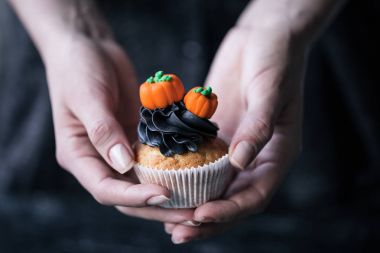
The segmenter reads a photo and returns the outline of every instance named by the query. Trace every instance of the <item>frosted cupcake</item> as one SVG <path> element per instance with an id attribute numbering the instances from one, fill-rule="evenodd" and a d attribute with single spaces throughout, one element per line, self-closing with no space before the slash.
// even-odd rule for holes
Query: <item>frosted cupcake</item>
<path id="1" fill-rule="evenodd" d="M 161 185 L 171 190 L 171 199 L 161 207 L 174 208 L 189 208 L 196 207 L 206 202 L 220 197 L 224 190 L 231 174 L 231 169 L 227 154 L 228 147 L 221 139 L 217 138 L 218 126 L 209 120 L 217 108 L 217 97 L 210 88 L 195 87 L 186 94 L 181 80 L 173 74 L 164 75 L 162 71 L 159 71 L 140 86 L 140 98 L 142 105 L 140 113 L 140 121 L 138 127 L 139 142 L 135 144 L 136 162 L 134 169 L 141 183 L 153 183 Z"/>

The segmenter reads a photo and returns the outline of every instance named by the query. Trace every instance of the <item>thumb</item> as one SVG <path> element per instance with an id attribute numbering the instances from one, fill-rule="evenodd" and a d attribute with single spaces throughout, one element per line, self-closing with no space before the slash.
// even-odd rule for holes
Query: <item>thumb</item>
<path id="1" fill-rule="evenodd" d="M 230 161 L 233 166 L 242 170 L 246 168 L 255 158 L 260 151 L 271 138 L 273 134 L 276 111 L 275 101 L 277 100 L 271 96 L 259 96 L 255 95 L 250 97 L 259 97 L 260 99 L 255 101 L 251 100 L 248 101 L 248 107 L 232 139 L 229 151 Z"/>
<path id="2" fill-rule="evenodd" d="M 87 132 L 89 138 L 94 147 L 108 164 L 117 171 L 122 174 L 130 170 L 134 163 L 134 156 L 128 140 L 121 125 L 116 118 L 110 106 L 106 105 L 103 100 L 93 98 L 84 105 L 80 106 L 81 109 L 77 110 L 79 119 L 83 124 Z"/>

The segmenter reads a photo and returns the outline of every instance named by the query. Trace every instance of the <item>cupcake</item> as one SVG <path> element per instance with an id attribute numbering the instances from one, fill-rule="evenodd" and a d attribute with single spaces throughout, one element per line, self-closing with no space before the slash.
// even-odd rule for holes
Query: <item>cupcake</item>
<path id="1" fill-rule="evenodd" d="M 164 75 L 163 71 L 159 71 L 153 76 L 148 78 L 140 87 L 140 98 L 142 105 L 140 112 L 140 119 L 137 132 L 139 140 L 134 146 L 136 161 L 134 169 L 141 183 L 154 183 L 168 188 L 171 192 L 171 200 L 161 206 L 167 208 L 193 208 L 219 197 L 223 192 L 231 175 L 231 167 L 227 156 L 228 148 L 225 142 L 217 137 L 218 126 L 209 120 L 217 108 L 217 96 L 213 93 L 211 88 L 195 87 L 185 95 L 185 90 L 181 81 L 176 75 L 170 74 Z"/>

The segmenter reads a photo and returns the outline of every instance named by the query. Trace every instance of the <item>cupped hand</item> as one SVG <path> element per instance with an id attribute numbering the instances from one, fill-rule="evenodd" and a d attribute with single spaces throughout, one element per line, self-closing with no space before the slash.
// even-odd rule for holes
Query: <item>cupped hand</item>
<path id="1" fill-rule="evenodd" d="M 146 215 L 147 210 L 153 209 L 160 213 L 160 208 L 154 206 L 165 202 L 170 198 L 170 194 L 166 188 L 153 184 L 139 184 L 133 171 L 129 171 L 133 166 L 134 156 L 131 145 L 136 139 L 135 135 L 139 109 L 138 94 L 138 88 L 132 66 L 122 49 L 111 39 L 90 39 L 83 36 L 78 36 L 69 40 L 45 58 L 52 106 L 56 141 L 56 153 L 59 164 L 73 175 L 92 195 L 101 204 L 117 206 L 120 211 L 129 210 L 135 216 L 163 221 L 180 223 L 192 218 L 193 212 L 185 209 L 174 217 Z M 135 207 L 147 207 L 141 210 Z"/>
<path id="2" fill-rule="evenodd" d="M 195 210 L 193 220 L 203 223 L 200 227 L 187 227 L 179 224 L 165 223 L 165 230 L 172 235 L 173 243 L 181 243 L 210 236 L 227 228 L 242 218 L 261 211 L 265 208 L 286 173 L 288 168 L 299 152 L 301 139 L 302 85 L 306 52 L 306 45 L 295 39 L 288 30 L 275 27 L 235 27 L 227 34 L 220 48 L 214 61 L 206 83 L 212 86 L 218 97 L 219 105 L 213 120 L 219 124 L 221 137 L 230 143 L 229 155 L 231 164 L 239 171 L 236 177 L 229 186 L 222 199 L 206 203 Z"/>

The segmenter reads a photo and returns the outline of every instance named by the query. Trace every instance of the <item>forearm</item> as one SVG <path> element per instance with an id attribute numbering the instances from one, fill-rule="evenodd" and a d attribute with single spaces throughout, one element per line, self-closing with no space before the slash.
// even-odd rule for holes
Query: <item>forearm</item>
<path id="1" fill-rule="evenodd" d="M 285 29 L 289 29 L 290 33 L 295 36 L 302 37 L 302 39 L 311 40 L 324 28 L 335 15 L 346 0 L 313 0 L 309 1 L 305 0 L 255 0 L 250 3 L 244 11 L 237 23 L 238 26 L 245 27 L 268 27 L 266 28 L 280 27 Z"/>
<path id="2" fill-rule="evenodd" d="M 101 38 L 109 36 L 109 31 L 104 21 L 97 12 L 95 4 L 90 0 L 30 0 L 26 1 L 22 0 L 9 0 L 33 40 L 41 55 L 44 61 L 49 52 L 57 50 L 57 46 L 73 40 L 77 35 L 97 38 Z"/>

